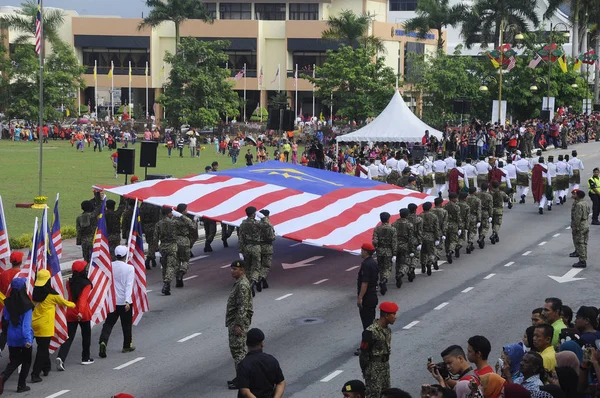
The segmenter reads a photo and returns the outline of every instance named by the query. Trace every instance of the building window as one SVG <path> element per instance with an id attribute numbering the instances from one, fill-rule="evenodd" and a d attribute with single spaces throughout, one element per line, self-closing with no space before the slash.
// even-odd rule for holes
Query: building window
<path id="1" fill-rule="evenodd" d="M 299 75 L 308 75 L 312 76 L 314 65 L 318 67 L 322 66 L 325 62 L 327 58 L 327 54 L 324 52 L 293 52 L 293 66 L 292 77 L 295 70 L 295 66 L 298 65 Z"/>
<path id="2" fill-rule="evenodd" d="M 412 64 L 410 55 L 411 53 L 418 54 L 422 56 L 424 55 L 425 46 L 423 43 L 407 42 L 404 48 L 404 69 L 403 73 L 406 81 L 413 81 L 410 79 L 416 78 L 418 74 L 418 71 L 414 70 L 414 66 Z"/>
<path id="3" fill-rule="evenodd" d="M 225 50 L 225 52 L 229 57 L 227 66 L 230 71 L 232 77 L 234 76 L 243 69 L 245 63 L 246 65 L 246 77 L 257 77 L 257 60 L 256 51 L 247 51 Z"/>
<path id="4" fill-rule="evenodd" d="M 203 4 L 210 16 L 214 19 L 216 19 L 216 3 L 203 3 Z"/>
<path id="5" fill-rule="evenodd" d="M 319 4 L 293 3 L 289 3 L 289 20 L 319 20 Z"/>
<path id="6" fill-rule="evenodd" d="M 247 3 L 220 3 L 219 6 L 220 19 L 233 20 L 251 20 L 251 4 Z"/>
<path id="7" fill-rule="evenodd" d="M 82 48 L 83 54 L 83 66 L 87 67 L 86 73 L 93 73 L 93 68 L 96 60 L 98 74 L 107 74 L 111 66 L 111 60 L 114 65 L 114 75 L 125 75 L 129 74 L 129 62 L 131 62 L 132 71 L 132 75 L 145 75 L 146 61 L 150 69 L 149 49 L 126 49 L 86 48 Z"/>
<path id="8" fill-rule="evenodd" d="M 390 0 L 389 3 L 389 11 L 415 11 L 417 7 L 418 0 Z"/>
<path id="9" fill-rule="evenodd" d="M 286 3 L 272 3 L 274 4 L 266 3 L 255 3 L 255 18 L 258 20 L 285 20 L 286 16 Z"/>

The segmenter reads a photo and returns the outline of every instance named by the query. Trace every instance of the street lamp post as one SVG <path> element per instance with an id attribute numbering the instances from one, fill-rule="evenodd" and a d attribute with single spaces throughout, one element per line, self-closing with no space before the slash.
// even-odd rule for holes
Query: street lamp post
<path id="1" fill-rule="evenodd" d="M 507 28 L 516 30 L 519 28 L 515 25 L 511 25 L 505 26 L 505 21 L 503 18 L 500 23 L 499 41 L 500 55 L 499 77 L 498 80 L 499 89 L 498 92 L 498 123 L 501 125 L 505 124 L 501 121 L 502 109 L 502 96 L 503 76 L 504 50 L 504 33 Z M 514 36 L 515 40 L 519 40 L 523 39 L 523 35 L 520 33 Z"/>
<path id="2" fill-rule="evenodd" d="M 550 50 L 548 54 L 548 65 L 547 88 L 546 107 L 547 108 L 543 109 L 548 111 L 549 122 L 550 120 L 551 111 L 550 104 L 550 91 L 551 81 L 552 59 L 551 61 L 552 53 L 553 38 L 556 27 L 563 26 L 568 30 L 563 35 L 564 38 L 570 38 L 570 34 L 568 31 L 569 27 L 563 23 L 559 23 L 554 26 L 551 22 L 550 27 Z"/>

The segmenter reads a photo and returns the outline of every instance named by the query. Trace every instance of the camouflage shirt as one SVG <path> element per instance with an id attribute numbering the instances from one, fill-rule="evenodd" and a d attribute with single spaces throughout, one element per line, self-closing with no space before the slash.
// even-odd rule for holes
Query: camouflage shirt
<path id="1" fill-rule="evenodd" d="M 573 232 L 585 231 L 589 229 L 588 219 L 590 211 L 590 207 L 586 201 L 582 199 L 581 200 L 577 200 L 573 203 L 571 211 L 571 228 Z"/>
<path id="2" fill-rule="evenodd" d="M 490 218 L 493 213 L 493 199 L 490 193 L 486 192 L 479 192 L 477 195 L 479 198 L 481 202 L 482 218 Z"/>
<path id="3" fill-rule="evenodd" d="M 503 204 L 505 200 L 509 200 L 507 194 L 499 189 L 495 189 L 491 191 L 491 192 L 493 207 L 493 213 L 496 214 L 502 214 L 503 212 Z"/>
<path id="4" fill-rule="evenodd" d="M 448 201 L 444 207 L 448 214 L 448 224 L 460 229 L 460 225 L 462 225 L 462 220 L 461 209 L 456 202 Z"/>
<path id="5" fill-rule="evenodd" d="M 274 229 L 269 220 L 265 216 L 260 222 L 260 237 L 261 253 L 268 254 L 273 254 L 273 242 L 275 241 L 276 237 Z"/>
<path id="6" fill-rule="evenodd" d="M 381 327 L 377 319 L 363 332 L 361 344 L 361 351 L 360 358 L 361 368 L 365 366 L 372 359 L 381 359 L 387 356 L 389 361 L 389 356 L 391 353 L 391 340 L 392 332 L 389 326 L 385 328 Z"/>
<path id="7" fill-rule="evenodd" d="M 469 206 L 470 210 L 470 222 L 481 222 L 482 214 L 482 205 L 481 201 L 477 196 L 473 195 L 469 195 L 466 200 Z"/>
<path id="8" fill-rule="evenodd" d="M 397 249 L 397 232 L 390 224 L 386 223 L 380 225 L 375 228 L 373 233 L 372 242 L 375 247 L 378 256 L 393 256 Z"/>
<path id="9" fill-rule="evenodd" d="M 458 203 L 459 208 L 460 206 L 461 218 L 461 224 L 459 224 L 459 229 L 465 229 L 468 227 L 468 223 L 470 218 L 470 208 L 466 200 L 459 200 Z"/>
<path id="10" fill-rule="evenodd" d="M 439 227 L 442 235 L 445 235 L 447 229 L 448 223 L 448 213 L 443 207 L 437 206 L 433 208 L 432 207 L 431 212 L 437 216 L 439 221 Z"/>
<path id="11" fill-rule="evenodd" d="M 173 218 L 175 226 L 176 241 L 179 246 L 190 246 L 192 237 L 197 234 L 197 226 L 187 215 L 181 215 L 183 216 Z"/>
<path id="12" fill-rule="evenodd" d="M 399 186 L 400 184 L 401 175 L 395 170 L 393 170 L 388 176 L 386 182 L 393 185 Z"/>
<path id="13" fill-rule="evenodd" d="M 143 202 L 140 207 L 140 219 L 143 224 L 156 224 L 160 219 L 160 212 L 161 208 L 159 206 L 153 205 L 149 203 Z"/>
<path id="14" fill-rule="evenodd" d="M 106 209 L 105 215 L 107 230 L 108 235 L 118 235 L 120 238 L 121 230 L 121 217 L 125 209 L 126 202 L 122 196 L 118 207 L 115 211 Z"/>
<path id="15" fill-rule="evenodd" d="M 397 252 L 402 251 L 406 253 L 414 252 L 414 249 L 417 244 L 414 234 L 414 227 L 412 223 L 407 219 L 397 219 L 391 226 L 396 230 L 397 236 Z"/>
<path id="16" fill-rule="evenodd" d="M 416 245 L 418 245 L 422 242 L 423 224 L 423 220 L 415 214 L 410 213 L 407 219 L 407 220 L 411 222 L 413 224 L 414 228 L 414 234 L 416 242 L 417 242 Z"/>
<path id="17" fill-rule="evenodd" d="M 439 220 L 437 216 L 430 211 L 424 212 L 420 216 L 423 221 L 423 240 L 428 241 L 435 241 L 440 239 L 441 235 L 439 225 Z"/>
<path id="18" fill-rule="evenodd" d="M 243 220 L 239 228 L 238 237 L 239 251 L 242 252 L 245 250 L 246 246 L 256 245 L 260 245 L 261 241 L 261 227 L 260 222 L 255 218 L 251 218 L 249 217 Z"/>
<path id="19" fill-rule="evenodd" d="M 155 229 L 155 233 L 154 235 L 157 242 L 160 241 L 160 245 L 167 245 L 176 243 L 176 228 L 174 219 L 171 217 L 165 217 L 157 223 Z"/>
<path id="20" fill-rule="evenodd" d="M 227 301 L 225 326 L 228 327 L 237 325 L 244 329 L 248 329 L 251 324 L 253 313 L 253 305 L 250 284 L 246 276 L 244 275 L 237 279 L 232 288 Z"/>

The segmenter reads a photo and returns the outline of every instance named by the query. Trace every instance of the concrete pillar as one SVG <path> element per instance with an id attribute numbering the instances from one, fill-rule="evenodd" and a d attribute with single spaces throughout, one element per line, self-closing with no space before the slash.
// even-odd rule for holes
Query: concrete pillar
<path id="1" fill-rule="evenodd" d="M 155 119 L 155 123 L 157 126 L 161 126 L 161 122 L 163 118 L 163 114 L 164 110 L 162 105 L 158 103 L 156 103 Z M 163 93 L 163 88 L 155 88 L 154 90 L 155 96 L 155 100 L 159 95 Z"/>

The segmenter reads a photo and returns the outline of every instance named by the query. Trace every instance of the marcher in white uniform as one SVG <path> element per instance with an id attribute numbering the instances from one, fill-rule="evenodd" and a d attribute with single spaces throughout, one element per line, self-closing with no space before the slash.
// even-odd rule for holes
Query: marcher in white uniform
<path id="1" fill-rule="evenodd" d="M 466 159 L 466 164 L 462 166 L 464 170 L 465 180 L 466 178 L 469 182 L 469 187 L 477 187 L 477 172 L 476 168 L 472 164 L 472 160 L 469 158 Z"/>
<path id="2" fill-rule="evenodd" d="M 483 182 L 488 182 L 489 173 L 492 169 L 492 168 L 489 163 L 484 160 L 485 159 L 480 159 L 476 164 L 475 166 L 477 174 L 477 186 L 480 187 Z"/>
<path id="3" fill-rule="evenodd" d="M 439 155 L 437 160 L 433 164 L 433 169 L 435 181 L 436 189 L 436 194 L 441 197 L 446 189 L 447 185 L 447 163 L 443 160 L 441 155 Z"/>
<path id="4" fill-rule="evenodd" d="M 564 160 L 563 155 L 559 155 L 556 163 L 557 185 L 557 189 L 558 195 L 557 200 L 557 204 L 564 204 L 566 201 L 567 190 L 569 186 L 569 182 L 570 170 L 569 165 Z"/>
<path id="5" fill-rule="evenodd" d="M 553 196 L 556 200 L 556 204 L 560 204 L 560 199 L 558 198 L 557 181 L 557 167 L 554 162 L 554 158 L 551 154 L 548 158 L 547 168 L 548 178 L 553 191 Z M 553 201 L 549 200 L 548 207 L 548 211 L 552 211 L 552 202 Z"/>
<path id="6" fill-rule="evenodd" d="M 529 191 L 529 174 L 531 170 L 531 166 L 529 161 L 525 158 L 522 158 L 514 163 L 517 173 L 517 194 L 520 198 L 519 204 L 525 204 L 525 199 Z"/>
<path id="7" fill-rule="evenodd" d="M 434 185 L 433 164 L 429 157 L 425 156 L 421 162 L 422 170 L 421 168 L 423 181 L 424 181 L 423 188 L 424 193 L 431 195 L 433 190 Z"/>
<path id="8" fill-rule="evenodd" d="M 580 173 L 584 170 L 584 166 L 582 161 L 577 157 L 577 151 L 573 150 L 572 153 L 572 157 L 568 163 L 571 167 L 571 174 L 569 188 L 570 193 L 575 189 L 579 189 L 580 179 Z"/>

